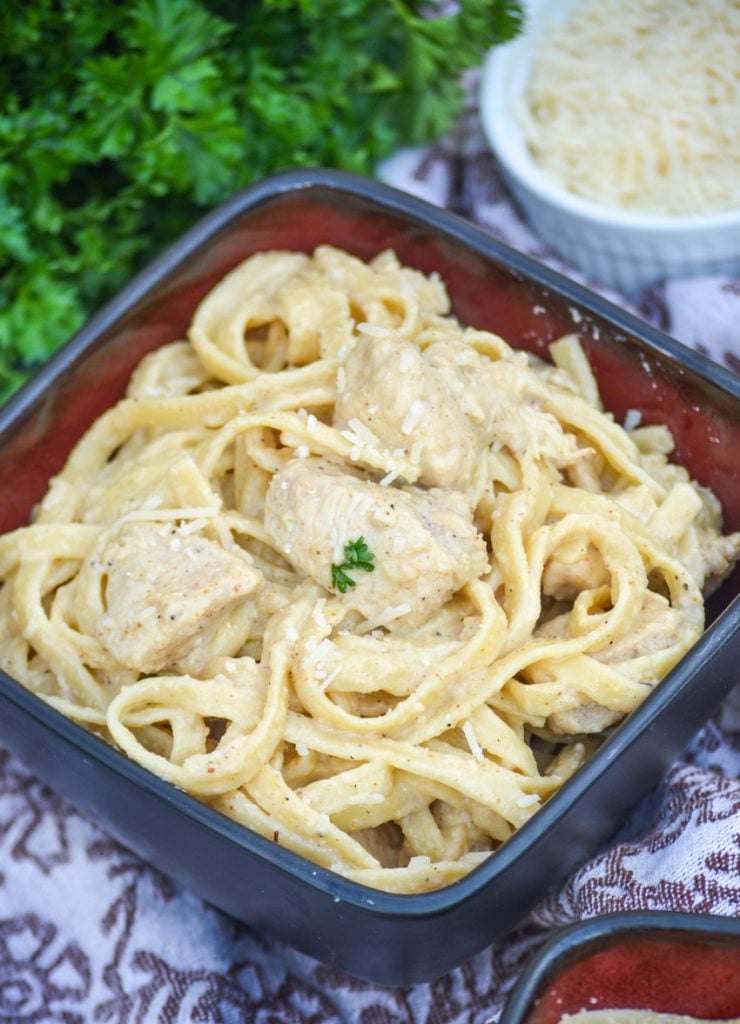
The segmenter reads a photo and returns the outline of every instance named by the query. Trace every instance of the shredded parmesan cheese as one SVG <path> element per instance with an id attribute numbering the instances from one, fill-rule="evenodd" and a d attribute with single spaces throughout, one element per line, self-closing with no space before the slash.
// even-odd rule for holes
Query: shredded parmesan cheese
<path id="1" fill-rule="evenodd" d="M 309 652 L 305 659 L 305 664 L 308 669 L 326 656 L 332 654 L 334 647 L 333 643 L 327 638 L 325 638 Z"/>
<path id="2" fill-rule="evenodd" d="M 324 616 L 323 611 L 326 601 L 325 597 L 317 600 L 317 601 L 312 611 L 312 618 L 321 629 L 327 628 L 327 622 Z"/>
<path id="3" fill-rule="evenodd" d="M 562 25 L 548 26 L 536 51 L 522 115 L 525 136 L 535 159 L 550 175 L 571 192 L 608 205 L 650 213 L 690 215 L 740 208 L 740 3 L 736 0 L 583 0 Z"/>
<path id="4" fill-rule="evenodd" d="M 140 505 L 140 510 L 154 510 L 162 505 L 162 498 L 158 495 L 153 495 Z"/>
<path id="5" fill-rule="evenodd" d="M 358 441 L 372 447 L 379 448 L 380 442 L 377 436 L 364 424 L 358 418 L 353 418 L 349 420 L 349 426 L 354 434 Z"/>
<path id="6" fill-rule="evenodd" d="M 208 524 L 208 520 L 205 518 L 197 518 L 184 523 L 180 527 L 180 532 L 185 535 L 194 533 L 199 531 Z"/>
<path id="7" fill-rule="evenodd" d="M 462 730 L 474 758 L 480 762 L 484 759 L 483 751 L 477 739 L 471 722 L 467 721 L 462 725 Z"/>
<path id="8" fill-rule="evenodd" d="M 356 632 L 361 635 L 370 633 L 377 628 L 397 619 L 411 611 L 411 605 L 407 603 L 403 603 L 398 605 L 385 608 L 378 615 L 362 624 L 357 627 Z"/>
<path id="9" fill-rule="evenodd" d="M 326 690 L 338 675 L 341 667 L 340 665 L 337 665 L 325 675 L 321 683 L 320 688 L 323 692 Z"/>
<path id="10" fill-rule="evenodd" d="M 365 322 L 357 324 L 357 330 L 369 336 L 380 337 L 386 337 L 392 333 L 388 328 L 378 325 Z"/>
<path id="11" fill-rule="evenodd" d="M 410 435 L 417 425 L 423 414 L 425 409 L 425 404 L 419 400 L 414 400 L 411 404 L 402 424 L 401 428 L 403 435 Z"/>
<path id="12" fill-rule="evenodd" d="M 399 368 L 402 373 L 406 373 L 413 366 L 414 360 L 414 352 L 408 349 L 404 349 L 401 354 L 399 361 Z"/>
<path id="13" fill-rule="evenodd" d="M 188 520 L 197 521 L 199 530 L 204 524 L 204 517 L 213 517 L 218 515 L 220 510 L 216 508 L 203 507 L 152 510 L 139 508 L 120 517 L 120 523 L 141 521 L 172 523 L 177 520 Z M 185 530 L 182 526 L 181 532 L 190 532 Z M 168 531 L 164 529 L 163 536 Z"/>

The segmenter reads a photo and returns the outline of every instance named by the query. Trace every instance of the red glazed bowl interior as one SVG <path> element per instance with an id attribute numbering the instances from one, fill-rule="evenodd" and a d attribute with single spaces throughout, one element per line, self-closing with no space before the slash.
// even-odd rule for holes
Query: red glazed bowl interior
<path id="1" fill-rule="evenodd" d="M 622 935 L 606 943 L 606 947 L 578 957 L 574 963 L 564 964 L 544 989 L 526 1019 L 527 1024 L 556 1024 L 564 1014 L 572 1014 L 582 1010 L 639 1009 L 693 1016 L 708 1020 L 740 1018 L 740 942 L 726 943 L 685 933 L 665 936 L 638 932 L 633 935 Z"/>
<path id="2" fill-rule="evenodd" d="M 582 921 L 555 932 L 527 966 L 507 1001 L 499 1024 L 567 1024 L 569 1016 L 584 1011 L 633 1011 L 636 1018 L 642 1011 L 683 1016 L 710 1021 L 740 1022 L 740 920 L 699 913 L 639 910 L 614 913 Z"/>

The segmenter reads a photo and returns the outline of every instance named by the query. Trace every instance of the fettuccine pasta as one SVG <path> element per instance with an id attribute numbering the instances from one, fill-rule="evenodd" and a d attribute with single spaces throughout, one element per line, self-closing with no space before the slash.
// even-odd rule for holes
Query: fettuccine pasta
<path id="1" fill-rule="evenodd" d="M 383 890 L 410 893 L 447 885 L 469 872 L 527 821 L 587 758 L 607 731 L 633 710 L 697 639 L 703 629 L 703 589 L 720 579 L 738 553 L 740 536 L 722 537 L 718 501 L 667 459 L 673 442 L 663 426 L 623 428 L 601 409 L 598 388 L 576 336 L 552 345 L 553 366 L 514 350 L 493 333 L 463 327 L 451 316 L 445 286 L 383 253 L 368 264 L 326 245 L 313 253 L 271 252 L 254 255 L 225 277 L 197 308 L 187 337 L 148 355 L 133 374 L 126 397 L 91 426 L 51 484 L 30 525 L 0 538 L 0 664 L 12 677 L 155 773 L 262 835 L 348 878 Z"/>

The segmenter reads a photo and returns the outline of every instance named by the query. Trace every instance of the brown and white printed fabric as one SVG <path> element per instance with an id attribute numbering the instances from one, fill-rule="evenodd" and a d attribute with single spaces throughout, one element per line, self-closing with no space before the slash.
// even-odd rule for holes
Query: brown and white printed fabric
<path id="1" fill-rule="evenodd" d="M 616 838 L 574 873 L 562 890 L 548 898 L 510 935 L 436 983 L 396 990 L 352 979 L 274 941 L 207 906 L 106 836 L 5 752 L 0 751 L 0 1024 L 252 1024 L 482 1024 L 496 1019 L 513 984 L 537 948 L 559 926 L 606 912 L 634 909 L 668 909 L 736 916 L 740 911 L 740 687 L 733 694 L 654 793 L 641 804 Z M 381 171 L 386 180 L 441 205 L 452 205 L 507 242 L 571 272 L 548 254 L 517 214 L 480 139 L 474 111 L 470 111 L 459 130 L 433 149 L 399 153 Z M 644 296 L 637 310 L 689 344 L 736 369 L 740 368 L 740 282 L 714 279 L 666 283 Z"/>

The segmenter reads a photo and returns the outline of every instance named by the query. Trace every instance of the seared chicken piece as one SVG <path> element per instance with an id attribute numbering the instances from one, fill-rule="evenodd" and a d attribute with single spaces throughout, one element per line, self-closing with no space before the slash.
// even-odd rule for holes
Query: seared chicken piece
<path id="1" fill-rule="evenodd" d="M 557 735 L 572 735 L 601 733 L 607 728 L 615 724 L 625 716 L 621 712 L 612 710 L 594 701 L 588 701 L 570 710 L 558 712 L 549 716 L 546 723 L 551 732 Z"/>
<path id="2" fill-rule="evenodd" d="M 389 448 L 400 448 L 418 459 L 420 468 L 419 483 L 464 491 L 469 485 L 477 462 L 493 441 L 507 446 L 514 454 L 545 455 L 567 461 L 576 453 L 573 439 L 566 436 L 555 417 L 537 407 L 542 387 L 535 374 L 525 366 L 505 360 L 494 362 L 483 358 L 470 344 L 447 339 L 432 343 L 423 353 L 396 332 L 375 336 L 362 335 L 346 359 L 344 389 L 337 397 L 333 424 L 340 429 L 351 427 L 354 419 L 362 423 Z"/>
<path id="3" fill-rule="evenodd" d="M 389 448 L 404 448 L 408 454 L 417 445 L 420 470 L 419 482 L 429 485 L 461 490 L 469 483 L 476 460 L 486 447 L 487 438 L 479 429 L 486 417 L 476 401 L 469 368 L 456 364 L 453 358 L 441 360 L 445 365 L 430 365 L 428 357 L 433 345 L 424 358 L 416 345 L 409 343 L 395 332 L 384 336 L 361 335 L 345 362 L 346 380 L 344 391 L 337 396 L 333 424 L 340 429 L 350 426 L 353 419 L 359 420 Z M 480 363 L 479 355 L 467 346 L 449 343 L 444 344 L 452 357 L 458 351 Z"/>
<path id="4" fill-rule="evenodd" d="M 238 556 L 230 553 L 208 539 L 182 534 L 169 524 L 133 522 L 124 525 L 99 558 L 107 576 L 105 595 L 107 611 L 99 626 L 98 639 L 121 663 L 144 673 L 154 673 L 189 653 L 221 623 L 230 610 L 259 589 L 263 582 L 262 574 Z"/>
<path id="5" fill-rule="evenodd" d="M 740 553 L 740 532 L 727 535 L 722 535 L 714 529 L 700 528 L 697 532 L 700 550 L 705 566 L 706 577 L 702 582 L 705 596 L 711 596 L 731 573 Z"/>
<path id="6" fill-rule="evenodd" d="M 347 605 L 371 619 L 389 609 L 402 610 L 392 618 L 402 626 L 416 626 L 446 602 L 464 583 L 481 575 L 487 568 L 486 546 L 472 522 L 470 509 L 464 496 L 455 492 L 411 488 L 395 489 L 361 479 L 320 458 L 292 459 L 272 480 L 266 497 L 265 526 L 280 550 L 291 563 L 327 589 L 332 588 L 332 565 L 344 562 L 344 546 L 362 537 L 374 557 L 373 572 L 359 570 L 348 573 L 355 585 L 348 587 L 343 597 Z"/>
<path id="7" fill-rule="evenodd" d="M 629 634 L 602 650 L 594 653 L 593 657 L 602 663 L 616 665 L 655 653 L 670 647 L 679 641 L 686 630 L 690 628 L 684 613 L 671 606 L 666 597 L 652 591 L 647 591 L 639 614 Z M 644 682 L 655 683 L 658 679 L 645 679 Z"/>

